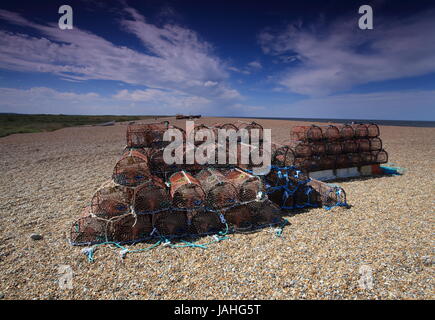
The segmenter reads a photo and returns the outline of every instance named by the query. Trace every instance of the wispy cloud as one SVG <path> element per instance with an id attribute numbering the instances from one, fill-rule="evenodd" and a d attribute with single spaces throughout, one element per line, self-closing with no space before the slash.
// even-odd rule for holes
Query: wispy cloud
<path id="1" fill-rule="evenodd" d="M 372 82 L 423 75 L 428 73 L 435 72 L 435 39 L 432 32 L 435 28 L 434 12 L 430 11 L 401 19 L 390 20 L 377 17 L 375 26 L 373 30 L 359 30 L 354 16 L 350 19 L 340 19 L 328 25 L 324 23 L 312 24 L 307 26 L 300 23 L 290 25 L 283 31 L 265 30 L 259 34 L 258 39 L 264 53 L 291 62 L 284 72 L 275 75 L 275 81 L 292 92 L 314 96 L 325 95 L 349 89 L 357 85 Z"/>

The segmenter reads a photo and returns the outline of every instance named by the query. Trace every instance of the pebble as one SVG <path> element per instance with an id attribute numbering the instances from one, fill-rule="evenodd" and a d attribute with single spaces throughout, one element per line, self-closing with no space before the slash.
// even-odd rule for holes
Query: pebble
<path id="1" fill-rule="evenodd" d="M 33 240 L 39 240 L 43 239 L 43 236 L 39 234 L 31 234 L 30 238 Z"/>

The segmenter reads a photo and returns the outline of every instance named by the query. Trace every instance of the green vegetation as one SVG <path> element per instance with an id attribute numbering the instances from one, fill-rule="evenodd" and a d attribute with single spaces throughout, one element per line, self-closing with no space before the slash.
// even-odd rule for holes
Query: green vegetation
<path id="1" fill-rule="evenodd" d="M 67 127 L 98 124 L 114 121 L 116 122 L 127 121 L 132 121 L 144 119 L 163 117 L 164 116 L 116 116 L 106 115 L 98 116 L 76 115 L 55 115 L 37 114 L 33 115 L 25 114 L 0 114 L 0 138 L 15 133 L 30 133 L 48 131 L 52 131 Z"/>

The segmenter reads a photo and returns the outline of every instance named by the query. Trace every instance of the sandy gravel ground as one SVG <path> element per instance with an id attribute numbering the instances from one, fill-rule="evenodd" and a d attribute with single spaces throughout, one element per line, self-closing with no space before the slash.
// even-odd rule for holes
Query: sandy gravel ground
<path id="1" fill-rule="evenodd" d="M 122 262 L 117 251 L 106 247 L 96 250 L 94 263 L 89 263 L 79 247 L 71 247 L 67 241 L 69 227 L 77 217 L 81 208 L 87 204 L 97 187 L 111 176 L 113 167 L 125 144 L 125 123 L 110 127 L 86 127 L 68 128 L 49 133 L 19 134 L 0 139 L 0 298 L 7 299 L 306 299 L 434 299 L 434 213 L 433 209 L 434 191 L 435 128 L 381 127 L 381 137 L 393 163 L 408 170 L 404 176 L 356 179 L 339 183 L 346 190 L 352 209 L 336 208 L 331 211 L 316 209 L 300 211 L 286 217 L 292 225 L 286 227 L 281 238 L 275 236 L 272 229 L 265 229 L 258 233 L 231 235 L 230 239 L 213 245 L 208 249 L 159 247 L 151 251 L 129 255 Z M 261 124 L 267 128 L 272 128 L 274 138 L 283 142 L 289 135 L 289 129 L 295 122 L 262 119 Z M 60 289 L 58 282 L 60 265 L 69 265 L 73 271 L 73 289 Z M 372 277 L 364 288 L 360 286 L 363 270 Z M 43 234 L 43 240 L 37 241 L 29 239 L 32 233 Z M 199 121 L 210 124 L 223 119 L 209 119 Z M 139 243 L 136 248 L 147 246 Z"/>

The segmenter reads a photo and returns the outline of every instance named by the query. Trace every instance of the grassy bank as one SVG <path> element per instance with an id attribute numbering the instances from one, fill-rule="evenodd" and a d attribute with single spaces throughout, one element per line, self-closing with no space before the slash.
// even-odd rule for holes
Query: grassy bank
<path id="1" fill-rule="evenodd" d="M 15 133 L 30 133 L 46 131 L 52 131 L 67 127 L 85 125 L 90 125 L 104 123 L 113 121 L 117 122 L 126 121 L 134 121 L 136 120 L 153 118 L 162 116 L 116 116 L 106 115 L 98 116 L 76 115 L 52 115 L 40 114 L 36 115 L 18 114 L 0 114 L 0 138 Z"/>

